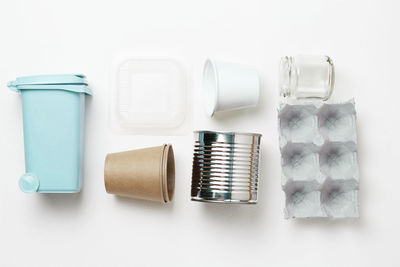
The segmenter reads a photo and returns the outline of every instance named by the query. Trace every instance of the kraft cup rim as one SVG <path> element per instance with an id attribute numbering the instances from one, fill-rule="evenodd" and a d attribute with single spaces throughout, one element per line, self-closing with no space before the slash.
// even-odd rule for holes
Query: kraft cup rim
<path id="1" fill-rule="evenodd" d="M 175 164 L 174 159 L 173 153 L 173 149 L 171 144 L 164 144 L 162 149 L 161 156 L 160 172 L 161 180 L 161 186 L 162 190 L 161 191 L 162 199 L 164 203 L 167 203 L 173 200 L 174 194 L 174 188 L 175 184 L 173 184 L 171 191 L 169 190 L 168 185 L 168 181 L 169 177 L 168 174 L 169 156 L 171 152 L 172 154 L 172 164 Z M 173 176 L 175 176 L 175 172 L 174 171 Z M 175 177 L 172 178 L 175 179 Z"/>

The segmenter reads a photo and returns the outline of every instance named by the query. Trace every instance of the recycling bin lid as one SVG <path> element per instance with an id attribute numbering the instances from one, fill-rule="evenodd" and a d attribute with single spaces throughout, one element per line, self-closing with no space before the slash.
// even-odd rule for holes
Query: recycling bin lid
<path id="1" fill-rule="evenodd" d="M 12 90 L 17 91 L 26 90 L 62 90 L 69 91 L 77 93 L 84 93 L 90 95 L 92 95 L 91 89 L 88 86 L 84 85 L 56 84 L 47 84 L 43 85 L 20 85 L 15 87 L 15 90 L 12 87 Z"/>
<path id="2" fill-rule="evenodd" d="M 80 93 L 92 94 L 91 90 L 88 88 L 88 84 L 85 79 L 85 76 L 81 74 L 55 74 L 51 75 L 45 75 L 27 76 L 19 77 L 15 80 L 8 83 L 8 87 L 12 90 L 18 92 L 21 90 L 30 89 L 38 89 L 61 90 L 65 90 Z"/>
<path id="3" fill-rule="evenodd" d="M 10 82 L 11 84 L 16 86 L 19 85 L 24 85 L 31 84 L 29 85 L 38 84 L 87 84 L 86 79 L 85 81 L 86 76 L 81 74 L 52 74 L 48 75 L 39 75 L 29 76 L 17 77 L 15 81 Z"/>

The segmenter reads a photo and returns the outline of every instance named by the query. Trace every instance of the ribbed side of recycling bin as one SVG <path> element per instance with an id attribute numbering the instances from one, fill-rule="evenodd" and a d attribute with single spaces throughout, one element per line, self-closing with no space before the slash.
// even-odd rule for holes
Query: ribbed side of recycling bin
<path id="1" fill-rule="evenodd" d="M 191 198 L 195 201 L 199 201 L 225 203 L 257 203 L 258 175 L 259 155 L 261 134 L 239 133 L 232 133 L 201 131 L 195 133 L 194 155 L 193 159 L 192 186 Z"/>

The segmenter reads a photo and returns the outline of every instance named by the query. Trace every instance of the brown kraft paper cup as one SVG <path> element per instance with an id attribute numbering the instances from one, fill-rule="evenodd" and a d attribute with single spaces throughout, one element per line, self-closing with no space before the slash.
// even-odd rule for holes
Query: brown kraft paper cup
<path id="1" fill-rule="evenodd" d="M 105 186 L 107 193 L 134 198 L 154 201 L 166 203 L 172 200 L 174 192 L 175 178 L 174 153 L 171 145 L 164 144 L 163 146 L 153 147 L 129 151 L 110 154 L 106 155 L 104 174 Z"/>

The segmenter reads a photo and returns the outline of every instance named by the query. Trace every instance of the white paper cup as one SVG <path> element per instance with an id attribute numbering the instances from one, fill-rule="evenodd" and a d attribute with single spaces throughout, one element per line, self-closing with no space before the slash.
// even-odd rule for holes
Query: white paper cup
<path id="1" fill-rule="evenodd" d="M 212 61 L 208 59 L 204 64 L 203 73 L 203 100 L 205 111 L 209 116 L 213 116 L 216 112 L 233 110 L 256 106 L 259 98 L 259 78 L 256 70 L 248 66 L 239 64 L 219 62 Z"/>

